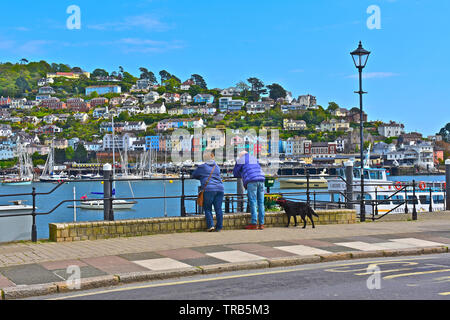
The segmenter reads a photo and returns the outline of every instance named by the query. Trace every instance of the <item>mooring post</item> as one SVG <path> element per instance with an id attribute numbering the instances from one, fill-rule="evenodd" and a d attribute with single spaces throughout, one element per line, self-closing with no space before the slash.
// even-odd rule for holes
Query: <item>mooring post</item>
<path id="1" fill-rule="evenodd" d="M 181 175 L 182 188 L 181 203 L 180 202 L 181 213 L 181 217 L 185 217 L 187 216 L 186 212 L 185 203 L 185 174 L 183 169 Z"/>
<path id="2" fill-rule="evenodd" d="M 110 164 L 106 164 L 103 166 L 103 170 L 104 202 L 104 220 L 107 221 L 114 221 L 110 219 L 114 217 L 114 216 L 111 198 L 112 198 L 112 167 Z"/>
<path id="3" fill-rule="evenodd" d="M 346 198 L 347 196 L 346 207 L 348 209 L 354 209 L 353 198 L 353 163 L 352 161 L 348 161 L 344 163 L 345 167 L 346 187 Z"/>
<path id="4" fill-rule="evenodd" d="M 446 175 L 446 210 L 450 210 L 450 159 L 448 159 L 445 161 Z"/>

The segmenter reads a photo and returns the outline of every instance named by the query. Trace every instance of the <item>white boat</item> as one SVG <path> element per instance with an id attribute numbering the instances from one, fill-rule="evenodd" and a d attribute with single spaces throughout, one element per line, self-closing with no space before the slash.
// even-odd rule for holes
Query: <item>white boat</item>
<path id="1" fill-rule="evenodd" d="M 33 207 L 29 205 L 27 205 L 23 204 L 27 201 L 24 200 L 13 200 L 15 201 L 10 201 L 8 202 L 13 204 L 11 205 L 0 205 L 0 215 L 4 215 L 18 213 L 22 214 L 25 213 L 32 213 Z"/>
<path id="2" fill-rule="evenodd" d="M 363 171 L 364 177 L 364 194 L 365 200 L 379 200 L 376 207 L 371 204 L 365 204 L 366 214 L 372 214 L 375 207 L 379 214 L 394 213 L 405 213 L 407 209 L 411 214 L 413 202 L 415 202 L 417 212 L 429 212 L 431 203 L 432 211 L 443 211 L 445 199 L 444 192 L 445 181 L 427 182 L 417 181 L 415 190 L 410 186 L 412 182 L 396 182 L 387 180 L 386 170 L 368 167 L 364 167 Z M 361 200 L 361 168 L 356 166 L 353 170 L 353 199 L 357 201 Z M 337 194 L 346 192 L 346 183 L 340 178 L 333 178 L 328 180 L 328 192 Z M 339 176 L 346 180 L 345 170 L 343 167 L 336 170 Z M 355 203 L 355 209 L 360 213 L 360 205 Z M 340 196 L 341 202 L 345 202 L 344 198 Z M 430 188 L 433 193 L 430 198 Z"/>
<path id="3" fill-rule="evenodd" d="M 280 189 L 307 189 L 308 185 L 308 181 L 306 177 L 302 178 L 283 178 L 279 179 L 280 185 Z M 309 178 L 309 189 L 328 189 L 328 180 L 324 177 L 328 176 L 325 169 L 319 176 L 313 176 Z"/>
<path id="4" fill-rule="evenodd" d="M 87 201 L 81 202 L 78 206 L 78 208 L 90 210 L 104 210 L 104 200 L 90 200 L 92 201 Z M 132 209 L 135 204 L 137 204 L 137 202 L 136 201 L 114 200 L 113 201 L 113 209 L 116 210 L 127 210 Z"/>

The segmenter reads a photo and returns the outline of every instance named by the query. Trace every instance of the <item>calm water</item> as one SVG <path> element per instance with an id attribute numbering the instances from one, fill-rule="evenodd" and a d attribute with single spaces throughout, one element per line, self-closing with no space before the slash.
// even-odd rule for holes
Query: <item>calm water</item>
<path id="1" fill-rule="evenodd" d="M 157 217 L 163 217 L 166 211 L 167 216 L 180 216 L 180 199 L 139 200 L 132 210 L 114 212 L 116 220 L 127 219 Z M 91 195 L 91 192 L 103 192 L 103 185 L 99 182 L 85 182 L 81 183 L 69 183 L 62 186 L 51 195 L 37 196 L 37 202 L 38 212 L 47 212 L 54 208 L 60 201 L 73 199 L 73 188 L 76 187 L 76 198 L 79 199 L 86 194 L 90 198 L 102 197 Z M 132 197 L 133 192 L 135 197 L 164 196 L 164 183 L 160 181 L 142 181 L 138 182 L 131 182 L 131 190 L 128 182 L 117 182 L 116 186 L 117 192 L 117 197 Z M 38 238 L 48 238 L 48 223 L 74 222 L 74 208 L 67 208 L 74 203 L 65 203 L 49 215 L 37 216 Z M 76 215 L 77 221 L 103 221 L 103 211 L 91 211 L 77 208 Z M 418 181 L 445 181 L 445 176 L 397 176 L 388 178 L 393 181 L 409 181 L 414 179 Z M 0 186 L 0 194 L 23 193 L 31 193 L 31 186 Z M 166 182 L 166 196 L 181 196 L 181 181 L 175 181 L 172 183 Z M 200 183 L 194 180 L 185 180 L 185 195 L 196 195 Z M 5 204 L 13 200 L 28 200 L 27 204 L 32 204 L 32 197 L 21 196 L 0 198 L 0 204 Z M 49 183 L 34 183 L 37 192 L 48 192 L 57 185 Z M 236 193 L 236 182 L 225 182 L 225 193 Z M 195 201 L 186 201 L 186 209 L 188 213 L 195 213 Z M 279 184 L 277 181 L 271 191 L 275 193 L 280 192 Z M 329 200 L 329 195 L 318 195 L 316 200 Z M 283 189 L 282 192 L 294 192 L 300 190 L 289 190 Z M 300 196 L 299 199 L 306 199 L 306 196 Z"/>

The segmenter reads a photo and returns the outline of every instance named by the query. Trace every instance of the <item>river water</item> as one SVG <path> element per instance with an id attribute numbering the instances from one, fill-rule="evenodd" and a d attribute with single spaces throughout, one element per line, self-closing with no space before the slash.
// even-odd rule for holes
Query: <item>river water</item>
<path id="1" fill-rule="evenodd" d="M 181 196 L 181 181 L 168 182 L 156 181 L 139 181 L 137 182 L 117 182 L 116 187 L 117 193 L 116 197 L 140 197 Z M 99 182 L 86 181 L 81 183 L 68 183 L 62 186 L 50 195 L 38 195 L 36 204 L 39 212 L 50 212 L 61 200 L 72 200 L 74 196 L 74 186 L 77 200 L 86 195 L 91 199 L 103 196 L 95 196 L 90 193 L 103 191 L 103 185 Z M 37 223 L 38 238 L 44 239 L 49 237 L 49 223 L 64 223 L 76 221 L 103 221 L 103 211 L 96 211 L 77 209 L 75 217 L 74 208 L 68 208 L 72 203 L 65 203 L 49 215 L 37 216 Z M 170 216 L 180 216 L 180 199 L 159 200 L 139 200 L 132 210 L 120 211 L 115 211 L 115 220 Z M 396 176 L 387 178 L 393 181 L 434 181 L 445 181 L 445 176 Z M 0 194 L 25 193 L 31 193 L 32 186 L 0 186 Z M 198 190 L 199 182 L 195 180 L 185 180 L 185 195 L 196 195 Z M 57 185 L 49 183 L 34 183 L 33 185 L 38 193 L 48 192 Z M 0 197 L 0 204 L 8 204 L 8 201 L 17 200 L 27 200 L 27 204 L 32 204 L 31 196 Z M 225 193 L 236 194 L 236 182 L 225 182 Z M 195 213 L 195 201 L 186 201 L 186 212 Z M 280 192 L 278 180 L 271 190 L 272 194 Z M 317 195 L 316 200 L 329 200 L 329 195 Z M 282 192 L 297 192 L 302 190 L 290 190 L 283 189 Z M 306 196 L 299 196 L 298 199 L 306 199 Z"/>

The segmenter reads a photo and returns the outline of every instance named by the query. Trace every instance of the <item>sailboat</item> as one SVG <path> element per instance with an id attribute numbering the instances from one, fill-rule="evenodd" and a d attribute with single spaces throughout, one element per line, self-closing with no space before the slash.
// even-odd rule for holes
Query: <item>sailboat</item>
<path id="1" fill-rule="evenodd" d="M 3 185 L 15 186 L 22 185 L 30 185 L 33 181 L 33 166 L 31 158 L 28 153 L 26 153 L 22 145 L 19 143 L 17 148 L 18 154 L 18 175 L 8 176 L 2 181 Z"/>
<path id="2" fill-rule="evenodd" d="M 51 150 L 47 158 L 45 166 L 43 171 L 40 177 L 40 181 L 43 182 L 64 182 L 69 180 L 69 176 L 68 175 L 64 173 L 56 174 L 54 172 L 55 165 L 54 160 L 55 159 L 54 152 L 54 144 L 52 140 L 51 149 Z"/>
<path id="3" fill-rule="evenodd" d="M 85 201 L 81 202 L 79 208 L 89 210 L 104 210 L 104 202 L 103 198 L 98 200 L 93 200 Z M 130 201 L 114 199 L 112 203 L 113 205 L 113 210 L 128 210 L 133 208 L 137 201 Z M 116 177 L 115 172 L 115 150 L 114 119 L 112 115 L 112 141 L 113 147 L 112 145 L 113 155 L 113 179 L 117 178 Z M 116 188 L 115 181 L 113 181 L 113 189 L 112 196 L 114 197 L 116 193 Z M 94 192 L 91 194 L 103 195 L 103 193 L 98 192 Z M 134 199 L 134 194 L 129 181 L 130 189 Z M 81 199 L 86 198 L 86 196 Z"/>

